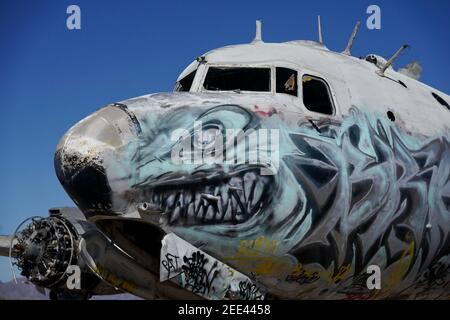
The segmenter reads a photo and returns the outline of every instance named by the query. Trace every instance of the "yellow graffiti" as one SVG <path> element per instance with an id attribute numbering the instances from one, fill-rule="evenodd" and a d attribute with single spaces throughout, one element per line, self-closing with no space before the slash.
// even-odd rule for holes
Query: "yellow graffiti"
<path id="1" fill-rule="evenodd" d="M 403 252 L 400 258 L 396 263 L 392 271 L 384 278 L 382 283 L 381 290 L 374 292 L 373 299 L 384 299 L 390 296 L 390 292 L 395 285 L 399 284 L 403 278 L 407 273 L 413 261 L 415 244 L 412 240 Z"/>
<path id="2" fill-rule="evenodd" d="M 410 267 L 413 260 L 415 243 L 412 241 L 403 252 L 400 258 L 392 272 L 387 276 L 386 281 L 386 286 L 390 288 L 391 287 L 399 283 L 407 273 Z"/>
<path id="3" fill-rule="evenodd" d="M 321 279 L 331 283 L 336 283 L 345 279 L 346 276 L 352 271 L 350 263 L 342 266 L 335 272 L 328 270 L 304 268 L 299 262 L 285 280 L 289 281 L 303 283 L 311 283 L 317 281 Z"/>
<path id="4" fill-rule="evenodd" d="M 132 293 L 136 290 L 136 285 L 128 281 L 118 277 L 116 274 L 108 270 L 108 269 L 101 265 L 98 265 L 92 270 L 96 273 L 107 282 L 115 287 L 122 289 L 127 292 Z"/>
<path id="5" fill-rule="evenodd" d="M 320 270 L 316 269 L 308 269 L 304 268 L 301 264 L 298 263 L 294 268 L 291 273 L 287 276 L 286 280 L 290 282 L 297 282 L 301 284 L 308 284 L 316 281 L 320 279 Z"/>
<path id="6" fill-rule="evenodd" d="M 289 271 L 291 263 L 285 259 L 276 256 L 275 253 L 279 243 L 277 240 L 271 239 L 264 236 L 260 236 L 256 238 L 248 240 L 241 240 L 235 255 L 226 259 L 238 267 L 248 272 L 252 272 L 256 275 L 269 275 L 273 276 Z"/>
<path id="7" fill-rule="evenodd" d="M 348 264 L 340 267 L 335 275 L 334 276 L 332 272 L 328 273 L 329 275 L 330 282 L 335 283 L 339 282 L 345 279 L 346 276 L 350 273 L 352 269 L 350 264 Z"/>
<path id="8" fill-rule="evenodd" d="M 278 260 L 280 261 L 272 260 L 262 261 L 258 264 L 256 265 L 254 269 L 254 273 L 257 275 L 277 275 L 287 271 L 289 268 L 290 263 L 289 262 L 282 259 Z"/>
<path id="9" fill-rule="evenodd" d="M 320 270 L 316 269 L 309 269 L 303 268 L 303 266 L 301 264 L 297 264 L 294 268 L 292 274 L 292 275 L 297 276 L 303 275 L 307 277 L 307 278 L 311 278 L 318 277 L 320 273 Z"/>
<path id="10" fill-rule="evenodd" d="M 261 236 L 253 240 L 241 240 L 240 245 L 235 256 L 240 257 L 251 258 L 267 256 L 273 256 L 276 249 L 278 245 L 278 240 L 271 240 L 263 236 Z"/>
<path id="11" fill-rule="evenodd" d="M 273 276 L 289 275 L 287 276 L 291 281 L 306 282 L 308 283 L 316 281 L 321 278 L 332 283 L 336 283 L 342 280 L 351 272 L 351 268 L 350 264 L 341 266 L 336 272 L 327 270 L 317 269 L 306 269 L 298 262 L 294 267 L 292 262 L 289 258 L 276 256 L 276 251 L 279 244 L 278 240 L 271 239 L 264 236 L 260 236 L 256 238 L 248 240 L 241 240 L 238 247 L 235 255 L 226 259 L 237 267 L 256 275 Z"/>

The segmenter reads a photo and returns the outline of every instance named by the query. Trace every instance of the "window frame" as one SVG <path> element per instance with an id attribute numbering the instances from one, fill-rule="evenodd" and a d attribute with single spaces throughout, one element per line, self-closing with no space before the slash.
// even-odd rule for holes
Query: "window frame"
<path id="1" fill-rule="evenodd" d="M 274 78 L 275 87 L 274 90 L 276 94 L 280 94 L 284 95 L 289 96 L 295 99 L 299 99 L 300 97 L 300 87 L 298 79 L 299 81 L 299 76 L 301 73 L 298 68 L 294 68 L 289 66 L 281 65 L 275 65 L 274 68 L 275 71 Z M 282 92 L 278 92 L 276 91 L 277 79 L 277 70 L 275 70 L 279 68 L 282 68 L 291 70 L 296 72 L 296 84 L 297 88 L 296 95 L 293 95 L 288 93 Z"/>
<path id="2" fill-rule="evenodd" d="M 287 63 L 281 60 L 279 63 L 275 62 L 271 64 L 263 63 L 253 63 L 249 64 L 245 63 L 232 64 L 222 63 L 211 63 L 199 64 L 195 78 L 191 87 L 191 92 L 210 93 L 224 93 L 242 94 L 265 95 L 269 94 L 273 96 L 277 95 L 284 100 L 287 99 L 294 105 L 294 108 L 298 108 L 298 112 L 303 114 L 309 118 L 313 119 L 319 117 L 333 118 L 340 117 L 340 108 L 339 108 L 335 90 L 331 82 L 323 75 L 295 64 Z M 208 90 L 203 87 L 209 67 L 222 67 L 237 68 L 241 67 L 248 68 L 266 68 L 270 69 L 270 91 L 242 91 L 239 93 L 233 91 L 215 90 Z M 303 81 L 301 81 L 305 75 L 317 78 L 324 82 L 327 88 L 333 111 L 333 114 L 328 114 L 312 111 L 306 108 L 303 102 Z M 276 92 L 276 67 L 291 69 L 297 72 L 297 96 Z"/>
<path id="3" fill-rule="evenodd" d="M 173 91 L 176 92 L 191 92 L 192 87 L 193 89 L 195 79 L 196 79 L 198 71 L 198 68 L 196 68 L 187 74 L 182 78 L 177 81 L 176 80 L 175 86 Z M 182 90 L 184 91 L 177 90 L 177 85 L 183 80 L 192 75 L 193 73 L 193 76 L 189 90 Z"/>
<path id="4" fill-rule="evenodd" d="M 322 76 L 316 73 L 305 70 L 303 72 L 299 72 L 299 78 L 301 75 L 301 90 L 299 85 L 298 88 L 299 93 L 298 97 L 303 108 L 308 112 L 315 115 L 319 115 L 327 117 L 335 117 L 337 114 L 337 107 L 335 94 L 333 89 L 328 81 Z M 303 79 L 305 76 L 309 76 L 318 80 L 322 81 L 325 85 L 327 89 L 328 94 L 332 109 L 332 113 L 328 114 L 311 110 L 307 108 L 304 102 L 303 88 Z"/>
<path id="5" fill-rule="evenodd" d="M 274 94 L 274 87 L 275 83 L 274 78 L 275 67 L 273 65 L 261 64 L 218 64 L 208 63 L 205 67 L 200 81 L 199 82 L 199 86 L 200 92 L 209 93 L 228 93 L 243 94 L 241 93 L 248 94 Z M 257 68 L 261 69 L 261 68 L 270 70 L 270 75 L 269 79 L 270 83 L 270 91 L 254 91 L 242 90 L 238 93 L 232 90 L 209 90 L 204 87 L 204 83 L 210 67 L 215 68 Z"/>

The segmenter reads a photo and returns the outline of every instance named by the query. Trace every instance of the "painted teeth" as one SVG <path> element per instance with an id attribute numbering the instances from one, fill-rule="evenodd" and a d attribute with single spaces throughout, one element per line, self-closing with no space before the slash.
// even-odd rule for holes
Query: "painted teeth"
<path id="1" fill-rule="evenodd" d="M 194 216 L 195 214 L 194 204 L 192 203 L 190 203 L 188 209 L 188 216 Z"/>
<path id="2" fill-rule="evenodd" d="M 172 223 L 178 219 L 180 215 L 180 208 L 178 207 L 176 207 L 173 212 L 170 219 L 170 223 Z"/>
<path id="3" fill-rule="evenodd" d="M 257 205 L 255 204 L 259 201 L 264 189 L 264 184 L 260 181 L 259 180 L 256 184 L 254 191 L 253 199 L 252 201 L 252 205 Z"/>
<path id="4" fill-rule="evenodd" d="M 257 179 L 255 174 L 253 172 L 249 172 L 244 175 L 244 184 L 245 188 L 244 190 L 246 201 L 249 202 L 250 198 L 251 191 L 254 189 L 255 185 Z"/>
<path id="5" fill-rule="evenodd" d="M 188 207 L 187 214 L 187 221 L 190 223 L 195 223 L 195 212 L 194 203 L 190 203 Z"/>
<path id="6" fill-rule="evenodd" d="M 202 197 L 208 200 L 214 201 L 217 202 L 221 199 L 220 198 L 219 196 L 215 196 L 208 194 L 201 194 Z"/>
<path id="7" fill-rule="evenodd" d="M 219 204 L 218 209 L 215 215 L 215 219 L 216 221 L 220 221 L 222 217 L 223 212 L 223 208 L 221 204 L 220 206 Z"/>
<path id="8" fill-rule="evenodd" d="M 185 199 L 184 204 L 187 205 L 191 203 L 192 199 L 192 194 L 189 192 L 188 192 L 185 197 Z"/>
<path id="9" fill-rule="evenodd" d="M 194 212 L 197 213 L 199 209 L 201 200 L 200 199 L 196 199 L 198 200 L 195 200 L 194 205 Z"/>
<path id="10" fill-rule="evenodd" d="M 225 221 L 228 221 L 232 220 L 232 210 L 231 199 L 228 200 L 227 208 L 224 218 Z"/>
<path id="11" fill-rule="evenodd" d="M 168 197 L 167 202 L 167 207 L 170 208 L 174 205 L 175 200 L 175 196 L 176 195 L 172 194 Z"/>
<path id="12" fill-rule="evenodd" d="M 206 216 L 206 220 L 207 220 L 211 221 L 210 220 L 214 219 L 215 214 L 214 210 L 215 211 L 212 206 L 209 206 L 207 212 Z"/>
<path id="13" fill-rule="evenodd" d="M 259 176 L 252 172 L 247 172 L 242 177 L 236 176 L 232 177 L 228 182 L 218 186 L 209 185 L 169 191 L 164 191 L 150 190 L 144 200 L 149 202 L 141 202 L 139 208 L 141 211 L 152 209 L 152 211 L 158 208 L 163 212 L 162 219 L 170 224 L 187 224 L 192 225 L 196 224 L 229 223 L 241 223 L 248 219 L 253 214 L 257 213 L 262 206 L 263 195 L 266 193 L 267 179 Z"/>
<path id="14" fill-rule="evenodd" d="M 205 214 L 205 208 L 204 206 L 200 206 L 200 207 L 197 213 L 197 219 L 203 219 L 203 218 Z"/>
<path id="15" fill-rule="evenodd" d="M 224 192 L 223 194 L 222 192 L 222 198 L 221 196 L 222 200 L 222 204 L 225 205 L 228 203 L 229 195 L 228 197 L 228 192 Z"/>

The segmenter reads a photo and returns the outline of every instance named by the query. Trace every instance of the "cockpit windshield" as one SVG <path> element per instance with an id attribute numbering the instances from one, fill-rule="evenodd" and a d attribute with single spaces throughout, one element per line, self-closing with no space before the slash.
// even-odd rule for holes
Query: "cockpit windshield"
<path id="1" fill-rule="evenodd" d="M 215 91 L 246 91 L 269 92 L 271 91 L 271 68 L 241 67 L 209 67 L 205 79 L 203 86 L 206 90 Z"/>
<path id="2" fill-rule="evenodd" d="M 194 70 L 186 76 L 180 80 L 176 82 L 175 89 L 175 91 L 186 91 L 186 92 L 190 91 L 193 81 L 195 77 L 196 73 L 197 70 Z"/>

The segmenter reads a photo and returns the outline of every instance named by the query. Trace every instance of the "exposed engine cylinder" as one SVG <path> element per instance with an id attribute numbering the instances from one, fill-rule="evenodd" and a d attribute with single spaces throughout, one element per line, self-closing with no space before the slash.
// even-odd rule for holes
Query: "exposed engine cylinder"
<path id="1" fill-rule="evenodd" d="M 39 286 L 49 288 L 60 285 L 66 276 L 68 266 L 76 264 L 76 232 L 71 229 L 71 224 L 62 218 L 58 217 L 50 217 L 46 218 L 34 217 L 24 221 L 17 230 L 12 241 L 11 254 L 11 258 L 12 264 L 16 266 L 21 270 L 21 274 L 33 283 Z"/>

